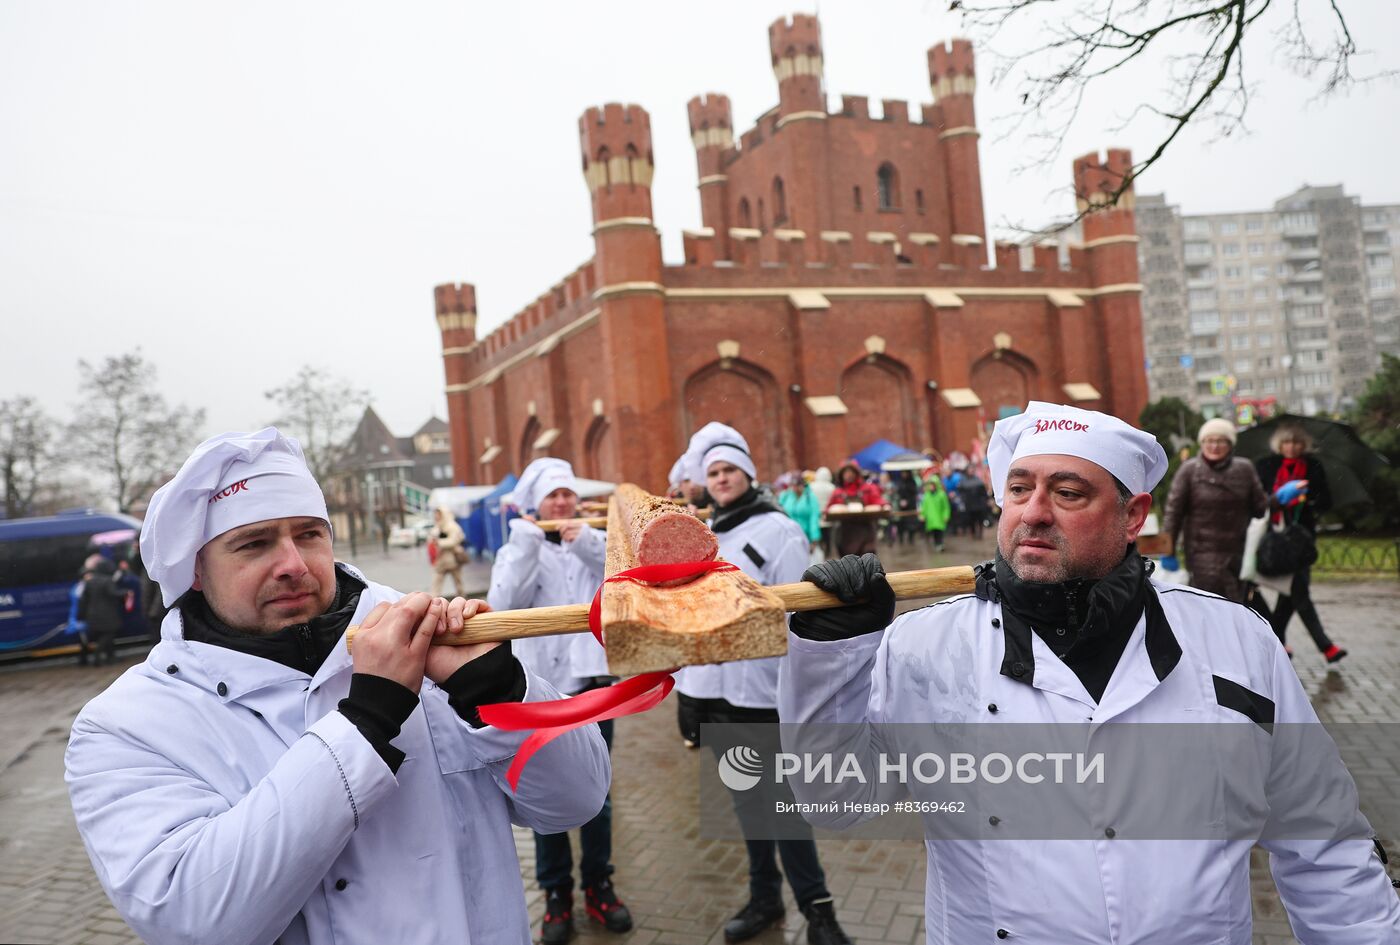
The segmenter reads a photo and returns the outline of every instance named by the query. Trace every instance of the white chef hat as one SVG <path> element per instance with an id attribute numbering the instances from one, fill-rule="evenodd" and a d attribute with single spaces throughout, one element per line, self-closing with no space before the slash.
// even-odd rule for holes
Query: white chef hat
<path id="1" fill-rule="evenodd" d="M 671 468 L 668 477 L 668 485 L 671 490 L 675 490 L 679 488 L 683 482 L 689 478 L 686 467 L 686 454 L 682 454 L 675 462 Z"/>
<path id="2" fill-rule="evenodd" d="M 1031 401 L 1024 413 L 997 421 L 987 451 L 995 498 L 1000 506 L 1008 473 L 1015 461 L 1026 456 L 1054 454 L 1079 457 L 1101 466 L 1134 494 L 1148 492 L 1160 482 L 1168 467 L 1167 455 L 1154 437 L 1113 416 L 1070 406 Z"/>
<path id="3" fill-rule="evenodd" d="M 192 586 L 197 553 L 211 540 L 232 529 L 257 522 L 290 517 L 313 517 L 329 521 L 324 494 L 306 465 L 300 444 L 271 426 L 252 433 L 229 432 L 213 436 L 199 445 L 172 479 L 153 494 L 143 523 L 140 541 L 141 556 L 148 573 L 160 586 L 165 605 L 171 605 Z"/>
<path id="4" fill-rule="evenodd" d="M 752 479 L 757 479 L 756 469 L 746 440 L 736 429 L 713 420 L 693 435 L 687 452 L 692 481 L 704 482 L 709 466 L 718 461 L 727 462 L 742 470 Z"/>
<path id="5" fill-rule="evenodd" d="M 578 494 L 579 487 L 571 465 L 564 459 L 545 457 L 533 461 L 526 467 L 510 497 L 510 502 L 523 512 L 537 511 L 541 501 L 556 489 L 564 488 Z"/>

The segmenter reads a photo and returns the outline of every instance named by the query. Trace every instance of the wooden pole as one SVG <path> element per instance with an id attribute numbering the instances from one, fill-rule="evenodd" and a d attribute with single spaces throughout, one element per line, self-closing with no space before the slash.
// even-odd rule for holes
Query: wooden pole
<path id="1" fill-rule="evenodd" d="M 433 644 L 462 645 L 588 631 L 589 605 L 565 605 L 561 606 L 483 613 L 472 617 L 461 632 L 436 638 Z M 898 601 L 947 596 L 971 592 L 975 585 L 975 575 L 970 565 L 887 574 L 887 579 Z M 765 588 L 778 596 L 788 611 L 808 611 L 843 606 L 838 598 L 808 581 Z M 347 647 L 351 646 L 357 627 L 351 627 L 347 633 Z"/>
<path id="2" fill-rule="evenodd" d="M 578 522 L 594 528 L 605 529 L 608 523 L 607 516 L 595 517 L 549 520 L 542 520 L 535 523 L 542 529 L 547 532 L 557 531 L 563 526 L 572 522 Z M 707 520 L 711 514 L 711 509 L 696 509 L 695 516 L 702 520 Z"/>

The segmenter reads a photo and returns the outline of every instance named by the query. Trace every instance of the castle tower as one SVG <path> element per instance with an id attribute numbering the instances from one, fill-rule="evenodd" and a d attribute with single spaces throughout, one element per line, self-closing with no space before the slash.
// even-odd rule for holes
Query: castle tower
<path id="1" fill-rule="evenodd" d="M 948 47 L 940 43 L 928 51 L 930 85 L 941 116 L 939 139 L 943 154 L 948 190 L 954 258 L 966 265 L 971 261 L 986 262 L 985 242 L 986 238 L 978 146 L 979 133 L 976 126 L 974 106 L 975 76 L 973 50 L 969 40 L 955 38 Z"/>
<path id="2" fill-rule="evenodd" d="M 769 159 L 775 179 L 764 182 L 776 227 L 803 230 L 808 238 L 798 245 L 810 250 L 820 231 L 830 227 L 831 210 L 828 192 L 830 146 L 827 137 L 827 117 L 823 70 L 824 62 L 819 21 L 815 16 L 796 14 L 773 21 L 769 28 L 770 53 L 779 92 L 777 130 Z M 780 179 L 784 191 L 780 200 L 774 192 Z"/>
<path id="3" fill-rule="evenodd" d="M 1132 183 L 1133 162 L 1129 149 L 1109 149 L 1103 159 L 1096 152 L 1074 160 L 1074 179 L 1077 208 L 1083 215 L 1084 244 L 1093 286 L 1098 290 L 1094 302 L 1101 320 L 1100 329 L 1105 344 L 1106 367 L 1114 413 L 1135 424 L 1148 397 L 1140 303 L 1141 291 Z M 1116 202 L 1110 203 L 1114 194 L 1119 194 Z"/>
<path id="4" fill-rule="evenodd" d="M 599 324 L 606 363 L 598 367 L 608 386 L 602 412 L 609 418 L 620 475 L 656 492 L 662 490 L 681 435 L 674 428 L 675 415 L 668 353 L 660 240 L 651 217 L 652 142 L 647 111 L 638 106 L 609 103 L 601 109 L 589 108 L 579 120 L 584 175 L 592 197 L 595 246 L 596 299 L 600 310 Z"/>
<path id="5" fill-rule="evenodd" d="M 815 16 L 795 14 L 788 18 L 780 18 L 769 26 L 770 51 L 775 76 L 778 80 L 780 100 L 779 109 L 780 122 L 792 115 L 807 112 L 819 113 L 825 118 L 825 98 L 823 86 L 823 59 L 819 22 Z"/>
<path id="6" fill-rule="evenodd" d="M 454 479 L 464 481 L 468 470 L 473 468 L 474 461 L 468 400 L 464 385 L 467 379 L 466 352 L 475 340 L 477 312 L 474 286 L 468 283 L 437 285 L 434 290 L 436 319 L 440 330 L 448 405 L 448 418 Z"/>
<path id="7" fill-rule="evenodd" d="M 716 258 L 728 260 L 728 179 L 723 170 L 723 156 L 733 145 L 733 131 L 731 107 L 728 97 L 714 92 L 691 98 L 688 103 L 689 125 L 696 152 L 703 227 L 713 230 Z"/>

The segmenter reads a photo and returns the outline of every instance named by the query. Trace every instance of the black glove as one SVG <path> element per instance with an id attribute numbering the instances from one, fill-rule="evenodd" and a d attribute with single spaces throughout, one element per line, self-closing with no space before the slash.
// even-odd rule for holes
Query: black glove
<path id="1" fill-rule="evenodd" d="M 849 555 L 810 566 L 803 574 L 802 578 L 837 596 L 846 606 L 793 614 L 789 623 L 792 631 L 803 638 L 816 641 L 840 640 L 884 630 L 894 618 L 895 596 L 885 577 L 884 568 L 875 554 L 868 553 L 862 556 Z"/>

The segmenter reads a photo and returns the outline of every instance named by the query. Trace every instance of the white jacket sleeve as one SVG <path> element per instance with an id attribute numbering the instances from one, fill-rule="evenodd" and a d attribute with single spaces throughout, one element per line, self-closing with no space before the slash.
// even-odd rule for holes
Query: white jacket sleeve
<path id="1" fill-rule="evenodd" d="M 896 624 L 881 633 L 871 633 L 840 641 L 811 641 L 788 632 L 788 656 L 779 664 L 778 707 L 784 751 L 801 755 L 853 756 L 863 771 L 879 771 L 878 756 L 885 751 L 879 727 L 892 683 L 886 679 L 888 664 L 887 638 Z M 892 802 L 905 796 L 904 785 L 870 777 L 864 785 L 855 779 L 836 779 L 832 784 L 798 778 L 789 781 L 796 799 L 819 811 L 835 802 L 836 811 L 803 814 L 811 823 L 837 830 L 850 827 L 877 816 L 871 808 L 860 806 Z M 853 802 L 858 811 L 845 809 L 842 802 Z"/>
<path id="2" fill-rule="evenodd" d="M 510 538 L 498 553 L 493 566 L 487 600 L 493 610 L 529 609 L 533 605 L 539 578 L 540 556 L 545 540 L 545 533 L 534 523 L 519 517 L 509 522 Z"/>
<path id="3" fill-rule="evenodd" d="M 597 580 L 600 584 L 605 574 L 606 554 L 606 543 L 602 532 L 586 525 L 574 540 L 566 546 L 567 550 L 583 562 L 591 574 L 595 574 Z"/>
<path id="4" fill-rule="evenodd" d="M 315 723 L 246 794 L 232 802 L 197 776 L 96 714 L 83 713 L 75 723 L 65 757 L 66 778 L 79 830 L 99 880 L 121 915 L 146 943 L 264 943 L 277 939 L 304 906 L 364 817 L 397 786 L 396 778 L 353 724 L 337 711 Z"/>
<path id="5" fill-rule="evenodd" d="M 1400 940 L 1400 902 L 1372 841 L 1373 831 L 1359 810 L 1357 789 L 1333 741 L 1320 722 L 1281 646 L 1275 646 L 1272 678 L 1276 709 L 1269 783 L 1269 805 L 1274 817 L 1260 843 L 1270 854 L 1271 871 L 1296 937 L 1302 945 L 1326 945 L 1344 941 L 1352 945 L 1392 945 Z"/>
<path id="6" fill-rule="evenodd" d="M 809 564 L 809 545 L 799 526 L 790 520 L 782 520 L 782 540 L 774 560 L 766 563 L 764 584 L 770 586 L 798 582 Z"/>
<path id="7" fill-rule="evenodd" d="M 452 713 L 458 737 L 435 739 L 435 749 L 445 770 L 475 768 L 474 761 L 484 764 L 509 803 L 512 822 L 544 834 L 560 833 L 578 827 L 592 819 L 601 809 L 611 783 L 610 754 L 595 723 L 562 734 L 535 753 L 525 766 L 516 789 L 511 789 L 506 775 L 521 745 L 531 735 L 530 731 L 510 731 L 487 725 L 475 729 Z M 524 703 L 562 699 L 561 693 L 523 663 L 527 686 Z"/>

